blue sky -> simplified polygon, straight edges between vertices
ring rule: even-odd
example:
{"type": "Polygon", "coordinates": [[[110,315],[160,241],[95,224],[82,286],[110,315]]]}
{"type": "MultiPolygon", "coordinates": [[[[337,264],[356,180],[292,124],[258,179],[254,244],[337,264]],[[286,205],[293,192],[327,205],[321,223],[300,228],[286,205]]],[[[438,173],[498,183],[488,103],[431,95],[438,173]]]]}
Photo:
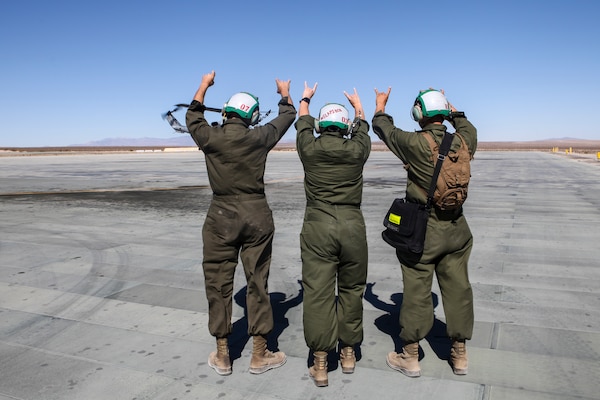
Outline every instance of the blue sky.
{"type": "MultiPolygon", "coordinates": [[[[207,91],[206,105],[219,108],[234,92],[247,91],[259,97],[262,110],[278,111],[275,78],[291,80],[291,94],[296,105],[301,97],[304,82],[320,84],[310,108],[314,116],[326,102],[339,102],[350,107],[342,92],[359,91],[369,122],[374,112],[374,87],[383,90],[393,87],[387,109],[398,127],[408,130],[418,129],[408,113],[420,88],[444,88],[450,101],[478,127],[480,141],[514,141],[569,137],[600,140],[597,125],[590,120],[600,109],[600,23],[600,2],[592,0],[552,1],[525,0],[517,1],[340,2],[332,1],[274,2],[208,1],[49,1],[1,1],[0,7],[0,147],[57,146],[86,143],[107,138],[171,138],[176,135],[160,116],[175,104],[190,101],[204,73],[216,70],[215,85],[207,91]]],[[[283,140],[293,140],[296,132],[292,127],[283,140]]],[[[183,122],[184,111],[175,114],[183,122]]]]}

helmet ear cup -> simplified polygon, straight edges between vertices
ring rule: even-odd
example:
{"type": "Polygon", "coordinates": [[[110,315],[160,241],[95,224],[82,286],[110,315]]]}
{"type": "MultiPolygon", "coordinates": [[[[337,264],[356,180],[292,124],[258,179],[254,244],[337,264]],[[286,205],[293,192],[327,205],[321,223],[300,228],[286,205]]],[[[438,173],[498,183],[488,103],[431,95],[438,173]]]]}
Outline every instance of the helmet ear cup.
{"type": "Polygon", "coordinates": [[[257,106],[251,116],[249,125],[255,125],[258,123],[259,117],[260,116],[259,107],[257,106]]]}
{"type": "Polygon", "coordinates": [[[314,124],[315,130],[317,133],[320,133],[320,129],[321,129],[319,125],[319,119],[315,118],[314,120],[314,124]]]}
{"type": "Polygon", "coordinates": [[[411,115],[414,121],[420,121],[423,117],[422,109],[420,105],[421,104],[416,104],[412,107],[411,114],[411,115]]]}

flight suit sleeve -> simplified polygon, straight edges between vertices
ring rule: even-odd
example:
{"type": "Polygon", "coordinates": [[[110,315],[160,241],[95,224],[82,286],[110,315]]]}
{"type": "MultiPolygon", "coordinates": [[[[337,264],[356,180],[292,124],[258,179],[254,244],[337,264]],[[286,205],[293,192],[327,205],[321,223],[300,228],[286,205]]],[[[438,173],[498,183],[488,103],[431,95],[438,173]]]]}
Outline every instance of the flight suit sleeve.
{"type": "Polygon", "coordinates": [[[355,125],[352,132],[351,139],[354,142],[358,142],[362,150],[363,160],[367,160],[370,154],[371,148],[371,139],[368,133],[370,127],[366,120],[356,119],[354,123],[355,125]]]}
{"type": "Polygon", "coordinates": [[[476,151],[478,142],[477,135],[477,130],[469,120],[465,117],[454,117],[451,122],[456,131],[464,138],[466,142],[472,157],[473,157],[476,151]]]}
{"type": "Polygon", "coordinates": [[[204,116],[205,106],[196,100],[193,100],[188,109],[186,116],[186,124],[192,138],[201,150],[203,145],[207,141],[210,130],[210,124],[206,120],[204,116]]]}
{"type": "Polygon", "coordinates": [[[314,133],[314,124],[315,118],[309,115],[303,115],[296,121],[295,126],[297,132],[296,141],[296,147],[301,159],[305,149],[315,138],[314,133]]]}
{"type": "Polygon", "coordinates": [[[278,104],[278,116],[263,126],[259,128],[265,132],[265,146],[270,149],[273,148],[284,135],[294,122],[296,115],[296,110],[294,106],[288,103],[288,97],[283,97],[278,104]]]}
{"type": "Polygon", "coordinates": [[[411,140],[416,140],[418,136],[411,132],[407,132],[395,127],[392,117],[388,114],[381,112],[377,112],[374,116],[372,121],[373,131],[400,160],[404,163],[408,163],[408,159],[406,151],[412,143],[407,143],[411,140]]]}

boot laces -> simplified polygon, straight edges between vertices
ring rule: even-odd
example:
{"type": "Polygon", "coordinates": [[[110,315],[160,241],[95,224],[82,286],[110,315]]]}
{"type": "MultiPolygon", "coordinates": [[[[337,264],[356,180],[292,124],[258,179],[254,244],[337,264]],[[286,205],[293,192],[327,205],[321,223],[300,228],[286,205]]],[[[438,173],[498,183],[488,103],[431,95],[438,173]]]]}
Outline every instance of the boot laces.
{"type": "Polygon", "coordinates": [[[347,359],[351,359],[354,355],[354,349],[351,347],[343,347],[341,353],[342,358],[347,359]]]}
{"type": "Polygon", "coordinates": [[[460,342],[455,342],[452,347],[453,352],[458,356],[463,356],[466,352],[466,347],[464,343],[460,342]]]}
{"type": "Polygon", "coordinates": [[[221,339],[217,340],[217,351],[219,355],[228,355],[228,345],[227,340],[219,340],[221,339]]]}

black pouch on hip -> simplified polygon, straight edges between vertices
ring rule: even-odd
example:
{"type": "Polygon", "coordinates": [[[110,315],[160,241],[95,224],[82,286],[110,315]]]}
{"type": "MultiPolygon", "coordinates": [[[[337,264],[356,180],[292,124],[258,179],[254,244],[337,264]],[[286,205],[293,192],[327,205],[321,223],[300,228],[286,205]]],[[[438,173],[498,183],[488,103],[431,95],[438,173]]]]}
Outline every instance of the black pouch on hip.
{"type": "Polygon", "coordinates": [[[430,209],[425,205],[409,202],[405,199],[395,199],[387,213],[384,219],[383,224],[386,229],[382,233],[382,237],[384,241],[396,249],[397,256],[403,264],[411,266],[417,263],[421,258],[423,251],[426,232],[430,209]]]}

